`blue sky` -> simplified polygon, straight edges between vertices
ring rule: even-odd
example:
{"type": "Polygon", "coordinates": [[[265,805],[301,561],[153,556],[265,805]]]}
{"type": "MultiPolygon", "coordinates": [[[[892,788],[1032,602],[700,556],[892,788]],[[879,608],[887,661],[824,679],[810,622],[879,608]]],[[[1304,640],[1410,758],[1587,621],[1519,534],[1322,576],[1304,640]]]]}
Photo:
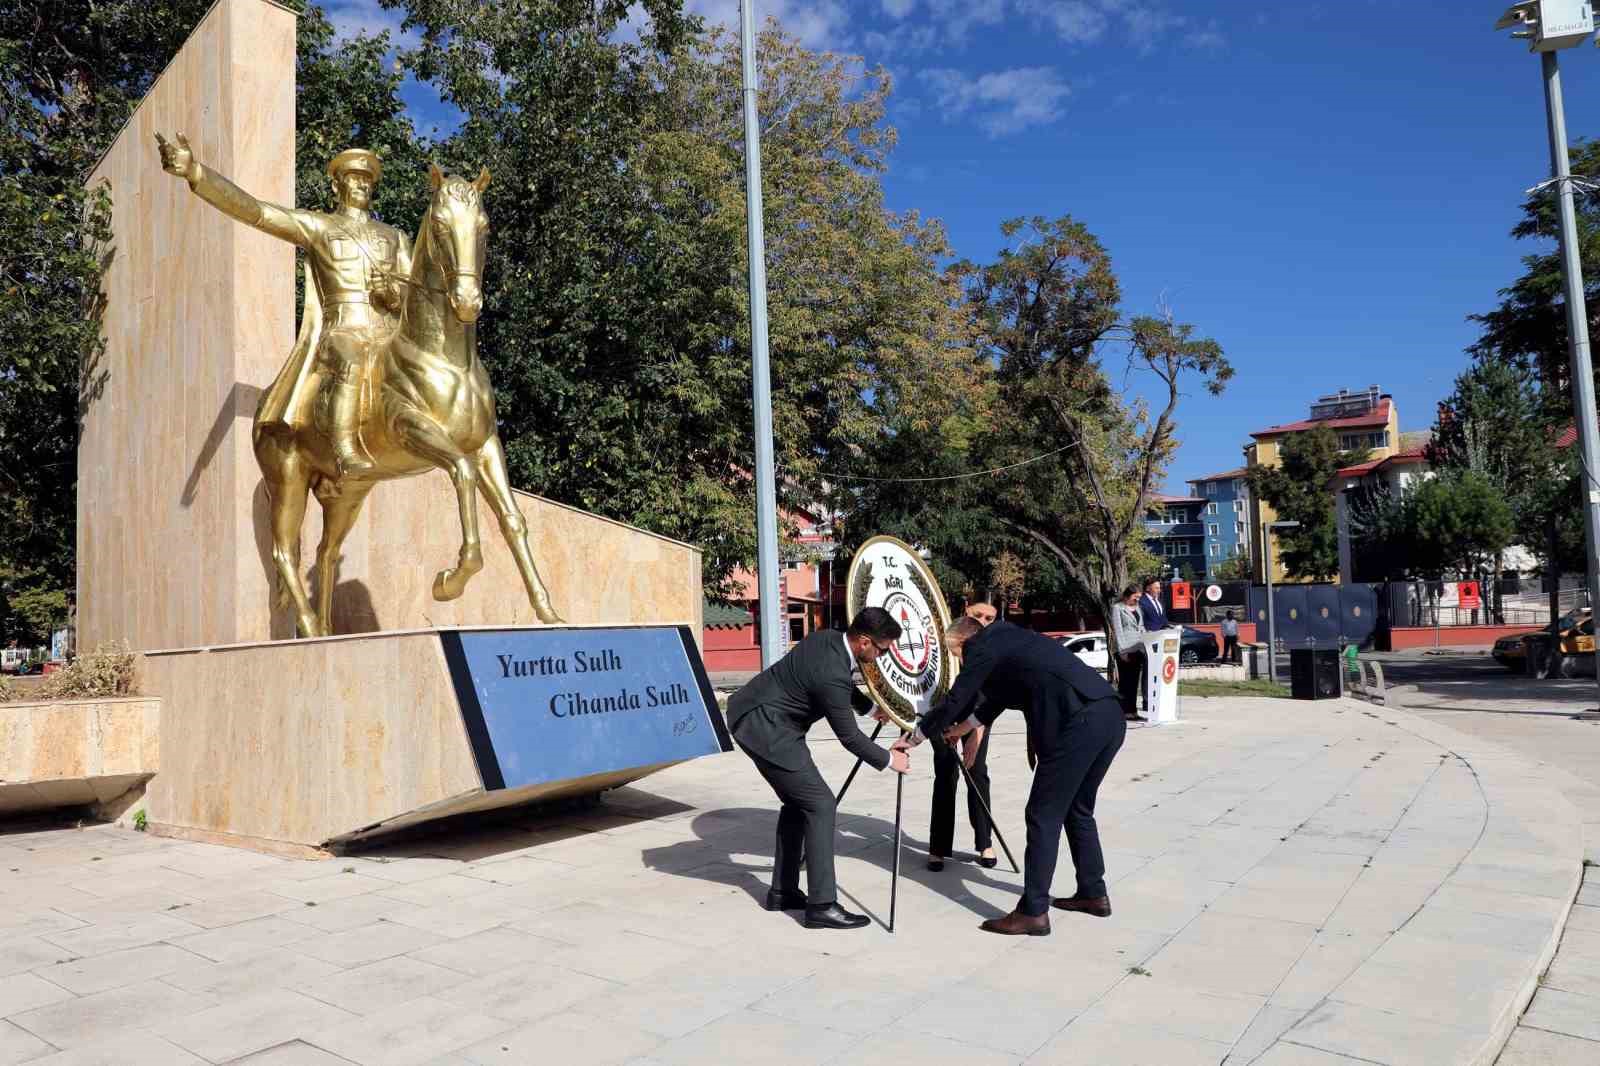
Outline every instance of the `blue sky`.
{"type": "MultiPolygon", "coordinates": [[[[1538,58],[1491,27],[1509,0],[1368,0],[1248,4],[1195,0],[756,0],[812,46],[851,52],[891,70],[897,86],[890,117],[901,136],[886,183],[889,205],[943,218],[958,255],[984,262],[999,249],[999,221],[1016,214],[1074,215],[1105,241],[1123,283],[1128,312],[1152,311],[1164,297],[1174,312],[1223,344],[1238,374],[1220,399],[1197,390],[1179,406],[1182,445],[1168,484],[1237,466],[1250,429],[1301,417],[1318,393],[1377,384],[1396,397],[1403,429],[1426,429],[1476,334],[1466,315],[1491,308],[1527,250],[1509,239],[1524,192],[1549,174],[1538,58]]],[[[1600,134],[1600,52],[1588,45],[1562,53],[1570,134],[1600,134]]],[[[393,17],[370,0],[327,4],[344,28],[379,27],[393,17]]],[[[737,0],[688,0],[712,19],[737,20],[737,0]]]]}

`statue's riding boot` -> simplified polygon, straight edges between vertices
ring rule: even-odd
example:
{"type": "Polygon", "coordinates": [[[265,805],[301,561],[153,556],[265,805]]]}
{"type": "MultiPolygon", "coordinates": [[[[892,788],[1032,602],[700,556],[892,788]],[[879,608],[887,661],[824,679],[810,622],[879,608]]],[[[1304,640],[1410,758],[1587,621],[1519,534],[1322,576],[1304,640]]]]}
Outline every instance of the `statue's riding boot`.
{"type": "Polygon", "coordinates": [[[356,429],[359,423],[359,384],[340,382],[333,387],[332,404],[332,442],[340,476],[345,477],[369,473],[375,469],[375,465],[358,451],[356,429]]]}

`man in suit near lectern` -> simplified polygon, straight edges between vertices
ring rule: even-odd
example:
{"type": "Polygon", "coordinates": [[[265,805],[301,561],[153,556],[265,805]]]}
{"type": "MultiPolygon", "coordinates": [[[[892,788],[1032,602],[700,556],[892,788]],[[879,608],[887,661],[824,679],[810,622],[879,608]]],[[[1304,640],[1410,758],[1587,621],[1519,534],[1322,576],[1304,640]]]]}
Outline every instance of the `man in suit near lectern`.
{"type": "Polygon", "coordinates": [[[982,922],[983,930],[1008,935],[1049,935],[1050,895],[1063,825],[1078,879],[1076,894],[1052,901],[1055,908],[1106,917],[1111,913],[1104,877],[1105,867],[1094,816],[1097,790],[1125,737],[1126,725],[1117,694],[1103,677],[1054,640],[1004,621],[985,626],[965,617],[946,629],[945,644],[963,666],[946,699],[926,713],[916,730],[896,741],[890,750],[913,747],[926,737],[941,734],[947,740],[958,739],[979,725],[989,726],[1006,707],[1022,709],[1029,739],[1038,761],[1025,812],[1027,835],[1023,895],[1012,914],[982,922]]]}
{"type": "Polygon", "coordinates": [[[1167,629],[1170,625],[1161,601],[1161,581],[1157,578],[1151,578],[1145,581],[1143,593],[1139,601],[1139,608],[1145,632],[1152,633],[1167,629]]]}
{"type": "Polygon", "coordinates": [[[824,717],[841,743],[853,754],[879,771],[889,768],[903,774],[910,768],[907,752],[882,749],[858,729],[853,717],[872,709],[871,701],[857,690],[853,676],[859,665],[876,660],[901,636],[901,627],[884,609],[868,607],[857,614],[846,633],[821,629],[801,641],[783,658],[744,686],[728,700],[727,721],[732,735],[782,802],[777,825],[773,883],[766,900],[766,910],[805,909],[806,928],[855,929],[869,924],[865,916],[849,912],[838,906],[834,870],[835,797],[817,769],[806,744],[806,732],[824,717]],[[803,855],[807,864],[808,894],[799,891],[799,869],[803,855]]]}

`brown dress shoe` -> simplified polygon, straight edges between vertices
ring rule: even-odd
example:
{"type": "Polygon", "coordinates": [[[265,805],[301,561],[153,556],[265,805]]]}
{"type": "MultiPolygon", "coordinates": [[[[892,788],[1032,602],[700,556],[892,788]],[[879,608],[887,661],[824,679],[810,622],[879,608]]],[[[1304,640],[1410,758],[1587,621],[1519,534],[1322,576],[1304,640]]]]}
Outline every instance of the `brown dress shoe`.
{"type": "Polygon", "coordinates": [[[1003,935],[1020,935],[1043,936],[1050,935],[1051,929],[1048,915],[1028,916],[1017,909],[1004,917],[986,920],[980,925],[982,930],[1003,935]]]}
{"type": "Polygon", "coordinates": [[[1074,896],[1057,898],[1051,902],[1054,907],[1063,910],[1084,913],[1098,917],[1111,917],[1112,911],[1108,896],[1086,898],[1074,896]]]}

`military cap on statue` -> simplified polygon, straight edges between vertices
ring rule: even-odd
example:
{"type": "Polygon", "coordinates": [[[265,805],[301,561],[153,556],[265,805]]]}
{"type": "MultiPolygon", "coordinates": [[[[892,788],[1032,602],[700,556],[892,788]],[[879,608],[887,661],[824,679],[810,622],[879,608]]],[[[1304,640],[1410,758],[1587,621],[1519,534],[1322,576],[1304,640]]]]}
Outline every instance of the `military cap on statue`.
{"type": "Polygon", "coordinates": [[[369,173],[375,183],[381,176],[381,162],[376,154],[368,150],[359,148],[350,148],[339,153],[329,162],[327,171],[330,178],[336,178],[342,173],[349,170],[360,170],[369,173]]]}

